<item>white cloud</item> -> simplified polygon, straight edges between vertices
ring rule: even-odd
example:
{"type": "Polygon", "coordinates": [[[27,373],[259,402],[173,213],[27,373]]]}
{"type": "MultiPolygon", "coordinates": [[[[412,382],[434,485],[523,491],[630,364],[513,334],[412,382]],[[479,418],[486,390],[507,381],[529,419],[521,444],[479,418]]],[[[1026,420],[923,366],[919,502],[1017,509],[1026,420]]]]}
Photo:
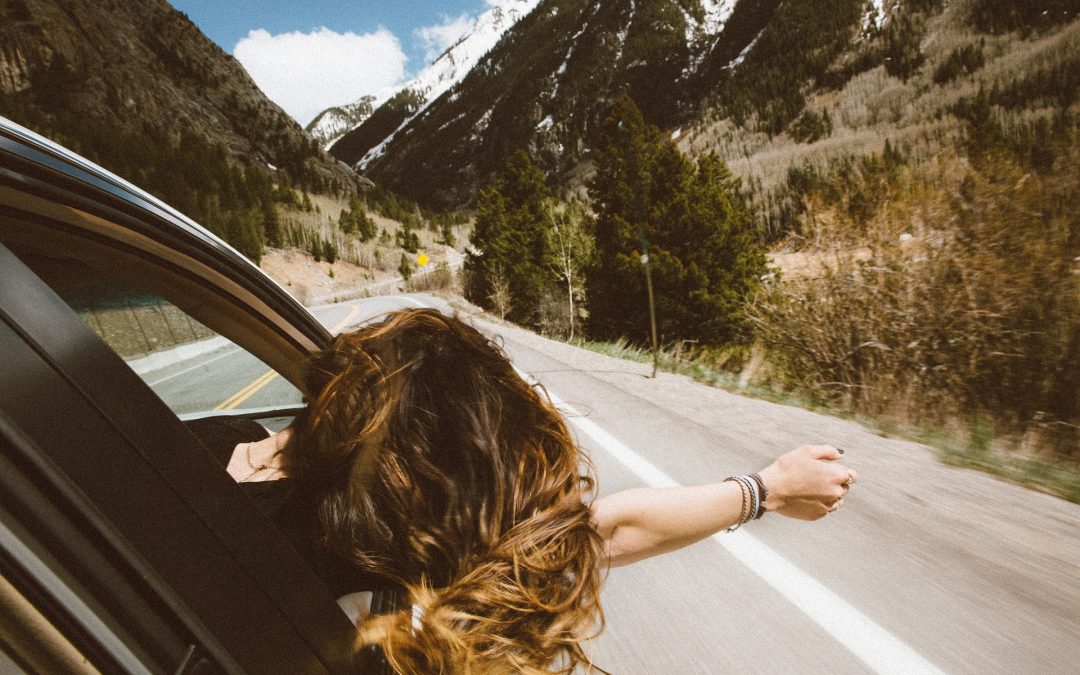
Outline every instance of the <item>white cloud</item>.
{"type": "Polygon", "coordinates": [[[414,33],[425,50],[425,58],[428,64],[432,62],[464,35],[474,22],[474,18],[467,13],[463,13],[455,18],[444,15],[442,23],[432,26],[427,26],[415,29],[414,33]]]}
{"type": "Polygon", "coordinates": [[[304,126],[317,114],[328,107],[351,102],[367,94],[375,94],[400,85],[404,79],[407,58],[394,34],[384,28],[362,35],[349,32],[341,34],[324,27],[309,33],[294,32],[272,35],[264,29],[252,30],[234,46],[233,54],[265,94],[304,126]]]}

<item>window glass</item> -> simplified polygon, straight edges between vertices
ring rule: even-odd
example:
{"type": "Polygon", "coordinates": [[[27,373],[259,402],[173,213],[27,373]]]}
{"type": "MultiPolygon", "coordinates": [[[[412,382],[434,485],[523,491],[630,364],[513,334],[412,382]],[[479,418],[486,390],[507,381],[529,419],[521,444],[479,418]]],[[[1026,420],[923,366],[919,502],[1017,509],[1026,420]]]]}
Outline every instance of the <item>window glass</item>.
{"type": "Polygon", "coordinates": [[[302,395],[294,386],[254,356],[196,320],[167,300],[124,281],[105,278],[97,270],[72,259],[15,251],[77,314],[97,334],[181,417],[197,417],[217,411],[250,412],[300,405],[302,395]]]}

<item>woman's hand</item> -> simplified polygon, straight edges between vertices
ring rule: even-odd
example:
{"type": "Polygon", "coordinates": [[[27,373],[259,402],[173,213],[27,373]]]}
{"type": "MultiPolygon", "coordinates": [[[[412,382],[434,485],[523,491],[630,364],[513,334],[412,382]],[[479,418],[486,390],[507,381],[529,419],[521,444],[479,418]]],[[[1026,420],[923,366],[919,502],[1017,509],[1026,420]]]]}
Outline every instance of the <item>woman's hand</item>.
{"type": "MultiPolygon", "coordinates": [[[[738,523],[743,512],[745,495],[737,482],[731,480],[704,485],[666,488],[633,488],[597,499],[591,504],[593,526],[604,540],[606,555],[611,566],[622,565],[680,548],[738,523]]],[[[857,481],[857,474],[837,461],[843,453],[832,446],[804,446],[783,455],[758,474],[769,491],[765,509],[791,517],[806,520],[815,520],[838,508],[850,485],[857,481]]]]}
{"type": "Polygon", "coordinates": [[[765,509],[790,517],[803,520],[816,520],[839,508],[851,485],[858,481],[858,474],[853,470],[837,462],[842,456],[842,451],[832,446],[822,445],[805,445],[783,455],[759,473],[769,493],[765,509]]]}

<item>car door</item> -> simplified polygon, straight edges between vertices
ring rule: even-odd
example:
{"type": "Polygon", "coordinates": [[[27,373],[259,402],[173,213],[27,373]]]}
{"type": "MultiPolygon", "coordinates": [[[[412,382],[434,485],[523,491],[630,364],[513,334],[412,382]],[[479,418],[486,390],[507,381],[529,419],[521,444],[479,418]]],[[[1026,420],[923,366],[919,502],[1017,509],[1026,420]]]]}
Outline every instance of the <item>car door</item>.
{"type": "Polygon", "coordinates": [[[259,381],[282,383],[281,395],[249,414],[286,421],[300,402],[294,387],[301,356],[325,343],[327,332],[283,292],[227,246],[148,195],[29,133],[0,123],[0,388],[0,601],[25,609],[26,621],[8,617],[0,628],[0,649],[23,670],[49,672],[53,657],[103,672],[336,672],[351,668],[351,626],[324,585],[180,421],[183,414],[227,414],[227,405],[205,409],[199,400],[165,401],[153,386],[181,371],[205,373],[187,389],[200,392],[226,358],[250,359],[262,373],[259,381]],[[38,619],[43,625],[36,638],[17,637],[38,619]],[[190,369],[192,358],[206,368],[190,369]]]}

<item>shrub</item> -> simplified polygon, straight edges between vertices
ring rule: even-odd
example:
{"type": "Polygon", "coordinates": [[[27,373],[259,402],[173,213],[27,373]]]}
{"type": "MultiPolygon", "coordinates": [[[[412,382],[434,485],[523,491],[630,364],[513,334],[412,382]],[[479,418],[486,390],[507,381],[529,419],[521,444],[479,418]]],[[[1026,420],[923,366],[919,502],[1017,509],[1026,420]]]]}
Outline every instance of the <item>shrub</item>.
{"type": "Polygon", "coordinates": [[[1068,207],[1077,163],[1075,150],[1057,161],[1070,163],[1070,170],[1055,176],[1026,173],[1023,164],[1004,152],[985,157],[966,168],[956,161],[897,190],[889,206],[877,209],[859,237],[849,215],[836,208],[819,208],[815,218],[807,218],[808,237],[820,243],[818,273],[786,282],[762,295],[752,311],[763,338],[795,387],[841,406],[874,414],[894,414],[918,422],[941,423],[949,419],[982,417],[995,420],[998,431],[1020,432],[1034,423],[1052,429],[1057,452],[1075,460],[1080,419],[1080,279],[1075,261],[1080,251],[1080,218],[1068,207]]]}

